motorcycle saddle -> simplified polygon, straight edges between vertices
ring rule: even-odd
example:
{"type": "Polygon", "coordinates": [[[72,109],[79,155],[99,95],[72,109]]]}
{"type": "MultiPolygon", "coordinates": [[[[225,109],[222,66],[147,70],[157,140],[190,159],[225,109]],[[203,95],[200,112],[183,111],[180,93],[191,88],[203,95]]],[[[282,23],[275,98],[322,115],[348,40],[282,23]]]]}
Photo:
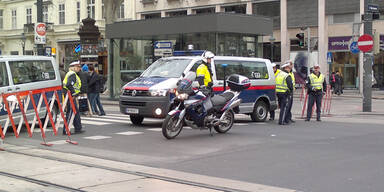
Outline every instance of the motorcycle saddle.
{"type": "Polygon", "coordinates": [[[213,106],[223,106],[230,100],[234,97],[234,94],[230,92],[226,92],[218,95],[214,95],[211,99],[213,106]]]}

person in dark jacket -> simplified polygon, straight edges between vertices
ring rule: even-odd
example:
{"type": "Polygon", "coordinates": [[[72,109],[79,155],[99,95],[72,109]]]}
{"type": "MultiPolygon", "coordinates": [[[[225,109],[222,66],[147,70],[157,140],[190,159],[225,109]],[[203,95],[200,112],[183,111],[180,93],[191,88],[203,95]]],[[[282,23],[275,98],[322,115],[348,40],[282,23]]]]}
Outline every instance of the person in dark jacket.
{"type": "Polygon", "coordinates": [[[343,80],[341,75],[339,71],[336,71],[335,80],[335,94],[340,95],[342,92],[342,88],[343,80]]]}
{"type": "Polygon", "coordinates": [[[80,70],[77,74],[78,74],[81,80],[82,85],[81,88],[81,94],[87,94],[88,92],[88,86],[89,76],[88,67],[84,69],[86,70],[84,71],[80,70]]]}
{"type": "Polygon", "coordinates": [[[320,68],[319,66],[315,66],[314,68],[314,72],[310,74],[308,78],[307,77],[306,85],[309,98],[308,100],[307,117],[305,121],[310,121],[310,119],[312,115],[312,109],[315,102],[316,102],[317,121],[321,121],[320,117],[321,109],[321,104],[323,95],[326,91],[326,87],[327,87],[326,83],[325,78],[320,72],[320,68]]]}
{"type": "Polygon", "coordinates": [[[98,74],[94,71],[94,67],[95,66],[91,65],[88,67],[90,72],[88,87],[88,97],[90,101],[92,110],[94,114],[98,114],[101,116],[105,115],[105,112],[102,105],[100,101],[100,90],[101,90],[103,85],[102,82],[102,76],[98,74]]]}

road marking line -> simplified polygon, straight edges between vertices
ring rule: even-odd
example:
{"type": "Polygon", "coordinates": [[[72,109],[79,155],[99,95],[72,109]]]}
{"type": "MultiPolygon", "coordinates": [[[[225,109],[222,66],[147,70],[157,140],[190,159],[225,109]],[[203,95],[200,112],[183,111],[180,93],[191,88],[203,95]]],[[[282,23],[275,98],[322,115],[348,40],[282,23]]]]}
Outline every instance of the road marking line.
{"type": "MultiPolygon", "coordinates": [[[[114,119],[107,119],[108,117],[103,118],[93,117],[83,117],[80,119],[88,120],[92,120],[94,122],[96,119],[99,122],[106,122],[123,123],[130,123],[130,119],[128,118],[124,118],[124,119],[116,117],[111,117],[114,119]]],[[[164,120],[158,119],[144,119],[144,122],[161,122],[164,120]]]]}
{"type": "Polygon", "coordinates": [[[67,144],[66,140],[56,140],[58,141],[47,142],[50,144],[58,145],[67,144]]]}
{"type": "Polygon", "coordinates": [[[235,123],[235,125],[243,126],[247,126],[249,124],[243,123],[235,123]]]}
{"type": "Polygon", "coordinates": [[[103,122],[99,121],[95,121],[81,120],[82,124],[98,125],[109,125],[110,123],[103,122]]]}
{"type": "Polygon", "coordinates": [[[113,137],[107,136],[92,136],[90,137],[83,137],[84,139],[97,140],[111,138],[113,137]]]}
{"type": "Polygon", "coordinates": [[[183,128],[183,129],[187,129],[192,130],[192,128],[188,126],[184,127],[183,128]]]}
{"type": "Polygon", "coordinates": [[[143,134],[143,132],[139,132],[129,131],[128,132],[124,132],[116,133],[114,134],[125,135],[129,135],[127,136],[132,135],[143,134]]]}
{"type": "Polygon", "coordinates": [[[156,131],[158,132],[162,131],[162,128],[152,128],[148,129],[145,129],[151,131],[156,131]]]}
{"type": "MultiPolygon", "coordinates": [[[[88,118],[81,118],[83,119],[90,120],[92,122],[102,122],[106,123],[107,122],[120,123],[126,123],[130,121],[119,120],[115,119],[100,119],[92,118],[86,117],[88,118]]],[[[111,123],[107,123],[109,124],[111,123]]]]}
{"type": "MultiPolygon", "coordinates": [[[[34,129],[34,131],[32,132],[37,133],[41,133],[41,129],[34,129]]],[[[53,132],[53,130],[51,129],[46,129],[45,132],[53,132]]]]}

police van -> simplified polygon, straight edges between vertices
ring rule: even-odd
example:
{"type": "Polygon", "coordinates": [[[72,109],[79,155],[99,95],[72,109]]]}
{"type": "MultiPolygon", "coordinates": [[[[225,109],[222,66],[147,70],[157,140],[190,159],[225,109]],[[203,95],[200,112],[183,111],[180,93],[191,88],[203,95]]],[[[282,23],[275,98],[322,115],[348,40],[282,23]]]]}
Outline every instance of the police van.
{"type": "MultiPolygon", "coordinates": [[[[176,57],[168,57],[159,59],[151,65],[137,78],[128,83],[122,87],[119,103],[121,113],[130,115],[130,119],[133,124],[141,124],[145,117],[158,118],[164,118],[171,108],[170,101],[174,96],[173,90],[181,76],[189,71],[196,71],[197,67],[202,63],[202,56],[178,56],[176,57]]],[[[253,121],[261,122],[266,120],[268,112],[277,108],[275,93],[275,79],[273,70],[270,61],[266,59],[245,57],[221,56],[215,56],[210,66],[213,74],[212,80],[214,93],[217,94],[224,91],[224,78],[232,74],[237,74],[245,76],[249,78],[251,82],[251,87],[240,94],[242,101],[241,105],[235,112],[249,115],[253,121]]]]}
{"type": "MultiPolygon", "coordinates": [[[[27,92],[32,91],[32,93],[40,93],[44,91],[46,95],[48,103],[51,103],[54,90],[57,90],[59,96],[61,93],[62,84],[58,67],[53,57],[37,56],[0,56],[0,96],[1,94],[0,103],[0,122],[3,126],[8,117],[8,113],[2,96],[5,96],[11,108],[11,102],[15,102],[15,96],[11,95],[23,93],[27,95],[27,92]]],[[[20,108],[17,103],[12,114],[14,120],[17,125],[21,116],[20,108]]],[[[32,104],[30,103],[26,114],[29,121],[33,120],[36,115],[32,104]]],[[[43,100],[39,113],[39,117],[43,119],[47,116],[47,111],[43,100]]],[[[57,102],[56,101],[52,111],[53,121],[56,122],[57,116],[59,111],[57,102]]],[[[37,107],[41,94],[32,94],[37,107]]]]}

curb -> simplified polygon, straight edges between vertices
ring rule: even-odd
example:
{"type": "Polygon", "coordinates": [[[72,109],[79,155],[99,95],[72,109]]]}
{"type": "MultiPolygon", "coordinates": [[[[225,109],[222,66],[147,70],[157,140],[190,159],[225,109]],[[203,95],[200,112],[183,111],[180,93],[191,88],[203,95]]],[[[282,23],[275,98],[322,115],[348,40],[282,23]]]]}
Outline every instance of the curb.
{"type": "Polygon", "coordinates": [[[236,191],[245,192],[296,192],[296,190],[288,189],[240,181],[209,176],[201,175],[166,169],[151,167],[128,163],[80,155],[69,153],[59,152],[36,148],[6,144],[8,152],[12,153],[57,161],[90,167],[122,173],[156,179],[171,182],[187,185],[194,186],[221,191],[234,192],[236,191]]]}

